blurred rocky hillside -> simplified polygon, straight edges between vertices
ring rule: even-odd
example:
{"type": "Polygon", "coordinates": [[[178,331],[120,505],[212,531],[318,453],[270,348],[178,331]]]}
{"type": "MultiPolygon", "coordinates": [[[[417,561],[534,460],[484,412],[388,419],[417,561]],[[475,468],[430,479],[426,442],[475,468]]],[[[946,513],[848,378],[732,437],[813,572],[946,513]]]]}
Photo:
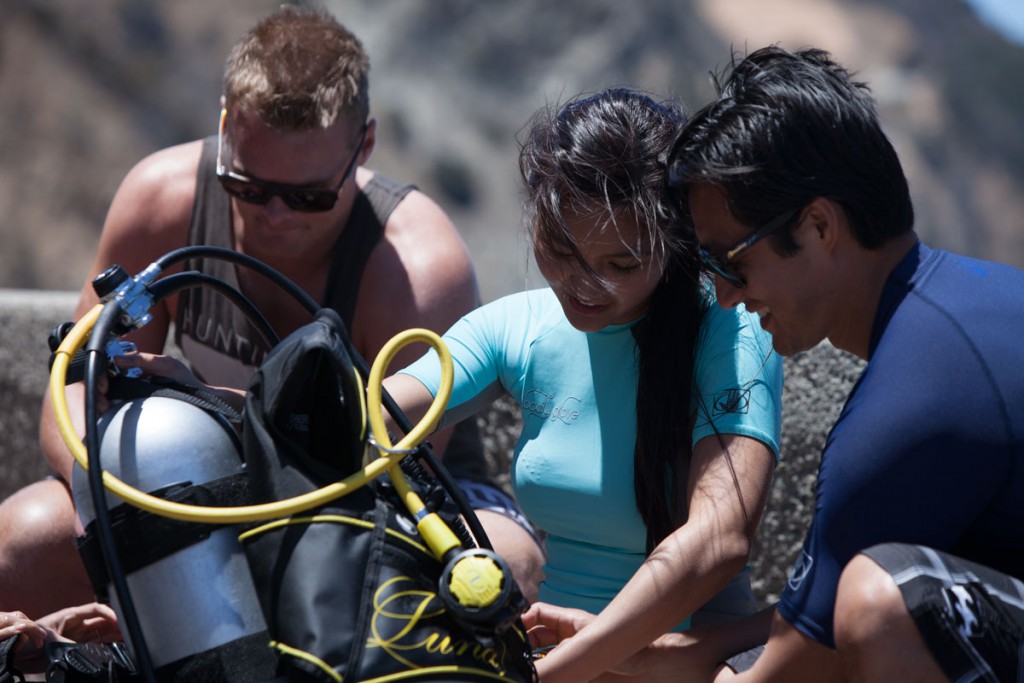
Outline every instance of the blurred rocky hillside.
{"type": "MultiPolygon", "coordinates": [[[[1024,267],[1024,137],[1019,130],[1024,116],[1024,51],[979,22],[962,0],[883,0],[845,3],[829,0],[521,0],[513,3],[496,0],[327,0],[327,6],[363,38],[372,60],[373,110],[381,122],[380,143],[370,165],[398,178],[417,182],[451,211],[477,260],[485,300],[527,285],[527,252],[521,238],[515,136],[536,108],[609,85],[630,84],[698,106],[711,96],[708,71],[724,64],[732,46],[740,50],[778,41],[791,48],[812,44],[828,49],[873,84],[889,129],[906,164],[917,203],[920,233],[934,244],[1024,267]]],[[[0,288],[77,289],[82,285],[107,206],[123,174],[146,153],[214,131],[223,60],[231,43],[279,1],[153,0],[4,0],[0,5],[0,229],[0,288]]]]}

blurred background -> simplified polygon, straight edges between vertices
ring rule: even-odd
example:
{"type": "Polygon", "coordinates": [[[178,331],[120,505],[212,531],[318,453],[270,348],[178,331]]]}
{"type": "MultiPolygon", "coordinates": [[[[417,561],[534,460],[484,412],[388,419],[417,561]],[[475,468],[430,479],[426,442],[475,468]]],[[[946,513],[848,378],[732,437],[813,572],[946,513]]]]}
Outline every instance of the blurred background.
{"type": "MultiPolygon", "coordinates": [[[[516,137],[535,110],[581,93],[624,83],[698,107],[713,95],[708,73],[725,65],[732,49],[746,51],[771,43],[825,48],[872,85],[887,128],[904,161],[916,203],[920,236],[933,245],[1024,267],[1024,56],[1021,0],[992,0],[993,10],[958,0],[557,0],[429,0],[326,0],[325,5],[362,39],[372,61],[370,101],[380,123],[379,144],[369,165],[399,180],[415,182],[448,210],[467,241],[477,263],[484,300],[540,283],[530,272],[520,219],[516,137]]],[[[83,285],[107,207],[120,180],[135,162],[157,149],[215,132],[222,66],[230,45],[281,0],[164,0],[2,0],[0,14],[0,288],[77,290],[83,285]]]]}
{"type": "MultiPolygon", "coordinates": [[[[1024,0],[400,0],[324,0],[324,4],[361,38],[371,58],[371,108],[380,123],[377,148],[368,165],[401,181],[415,182],[449,211],[475,258],[484,301],[542,283],[531,268],[521,222],[516,138],[536,110],[611,85],[630,85],[698,108],[713,96],[709,73],[725,66],[732,50],[746,52],[771,43],[825,48],[873,87],[884,121],[904,163],[916,204],[919,234],[930,244],[1024,268],[1024,0]]],[[[46,473],[35,442],[46,352],[41,333],[70,312],[72,297],[61,291],[48,296],[15,290],[79,290],[87,275],[108,205],[122,178],[137,161],[158,149],[215,133],[224,60],[231,45],[283,0],[0,0],[0,297],[10,308],[0,314],[0,490],[3,494],[46,473]]],[[[821,444],[860,368],[824,346],[787,360],[783,459],[752,555],[755,594],[767,603],[776,600],[799,549],[814,506],[813,488],[821,444]]],[[[498,428],[490,436],[496,451],[508,454],[517,414],[508,406],[490,414],[498,428]]]]}

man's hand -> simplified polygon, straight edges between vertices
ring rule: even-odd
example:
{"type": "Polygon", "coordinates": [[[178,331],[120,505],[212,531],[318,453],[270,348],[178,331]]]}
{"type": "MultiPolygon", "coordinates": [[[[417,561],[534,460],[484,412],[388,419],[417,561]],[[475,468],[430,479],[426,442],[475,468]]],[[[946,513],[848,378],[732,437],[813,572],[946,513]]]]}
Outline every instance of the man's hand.
{"type": "Polygon", "coordinates": [[[202,386],[202,384],[185,364],[173,357],[168,355],[143,352],[135,352],[115,357],[113,362],[121,369],[138,368],[146,376],[156,376],[169,378],[180,384],[194,386],[202,386]]]}
{"type": "Polygon", "coordinates": [[[69,640],[81,643],[88,642],[113,642],[122,640],[116,614],[108,605],[95,602],[63,609],[40,618],[37,623],[41,626],[54,632],[63,640],[69,640]]]}
{"type": "Polygon", "coordinates": [[[16,635],[21,636],[17,645],[21,646],[27,644],[36,649],[42,649],[46,642],[54,637],[45,628],[29,618],[21,611],[0,613],[0,640],[5,640],[16,635]]]}
{"type": "Polygon", "coordinates": [[[136,352],[117,357],[113,360],[120,369],[138,368],[147,377],[165,377],[185,386],[201,387],[225,401],[235,409],[241,411],[244,406],[246,393],[244,390],[225,387],[215,387],[202,383],[184,363],[170,355],[136,352]]]}
{"type": "Polygon", "coordinates": [[[0,613],[0,641],[16,635],[20,637],[16,645],[16,664],[23,672],[34,673],[44,671],[47,664],[45,649],[47,643],[57,641],[92,642],[114,642],[122,639],[115,613],[109,606],[95,602],[60,610],[33,621],[20,611],[0,613]]]}

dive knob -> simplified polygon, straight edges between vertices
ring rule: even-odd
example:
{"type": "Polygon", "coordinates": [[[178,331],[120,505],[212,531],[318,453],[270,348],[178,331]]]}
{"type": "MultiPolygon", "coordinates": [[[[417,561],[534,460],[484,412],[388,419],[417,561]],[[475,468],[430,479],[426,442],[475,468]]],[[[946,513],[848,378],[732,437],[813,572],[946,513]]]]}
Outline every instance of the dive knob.
{"type": "Polygon", "coordinates": [[[127,272],[122,266],[114,264],[98,275],[93,279],[92,284],[94,291],[101,300],[114,293],[129,277],[127,272]]]}

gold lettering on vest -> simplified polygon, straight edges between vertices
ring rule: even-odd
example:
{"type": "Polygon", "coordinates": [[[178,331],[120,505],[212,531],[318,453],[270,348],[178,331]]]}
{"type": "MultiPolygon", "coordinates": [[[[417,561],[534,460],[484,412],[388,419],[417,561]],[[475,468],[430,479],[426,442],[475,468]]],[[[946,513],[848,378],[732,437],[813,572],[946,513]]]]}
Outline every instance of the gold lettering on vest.
{"type": "Polygon", "coordinates": [[[419,639],[413,633],[430,626],[425,622],[446,614],[437,593],[416,587],[415,583],[410,577],[399,576],[390,579],[380,586],[374,594],[370,636],[367,641],[367,647],[379,647],[405,666],[414,669],[432,665],[413,661],[417,652],[446,656],[464,656],[468,654],[472,659],[489,667],[499,674],[504,674],[499,653],[493,648],[462,639],[453,639],[450,634],[438,629],[429,631],[426,636],[419,639]]]}

